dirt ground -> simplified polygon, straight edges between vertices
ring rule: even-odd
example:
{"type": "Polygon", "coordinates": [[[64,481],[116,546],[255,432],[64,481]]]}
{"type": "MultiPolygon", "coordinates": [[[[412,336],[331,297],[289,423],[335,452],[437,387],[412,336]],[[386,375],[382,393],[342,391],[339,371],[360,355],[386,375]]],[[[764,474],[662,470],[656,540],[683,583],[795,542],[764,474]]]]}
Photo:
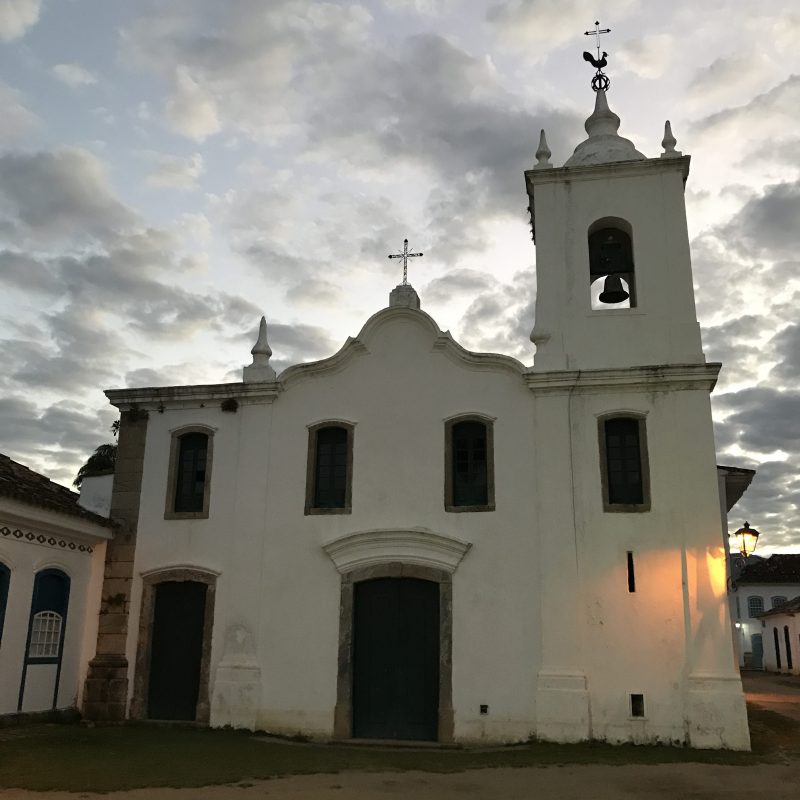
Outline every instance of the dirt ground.
{"type": "MultiPolygon", "coordinates": [[[[473,769],[457,773],[405,772],[342,772],[334,774],[301,775],[229,785],[181,789],[153,788],[107,793],[32,792],[0,788],[0,800],[86,800],[97,798],[109,800],[251,800],[258,797],[273,800],[382,800],[386,798],[408,798],[412,800],[530,800],[549,796],[557,800],[630,800],[634,798],[668,798],[672,800],[747,800],[768,794],[770,800],[798,800],[800,796],[800,759],[784,757],[783,763],[736,766],[684,763],[648,765],[634,764],[614,766],[596,764],[487,769],[473,769]]],[[[800,720],[800,678],[746,672],[742,680],[749,701],[794,720],[800,720]]]]}
{"type": "Polygon", "coordinates": [[[106,794],[35,793],[12,790],[0,791],[1,800],[73,800],[79,798],[103,798],[110,800],[249,800],[256,798],[279,800],[366,800],[389,798],[408,798],[412,800],[531,800],[548,796],[557,800],[630,800],[634,798],[668,798],[672,800],[703,800],[707,799],[748,800],[763,795],[768,786],[770,800],[796,800],[800,794],[800,763],[788,765],[762,765],[742,767],[694,764],[606,766],[595,765],[509,769],[474,770],[453,774],[435,774],[419,772],[391,773],[347,773],[288,777],[255,783],[190,789],[144,789],[106,794]]]}

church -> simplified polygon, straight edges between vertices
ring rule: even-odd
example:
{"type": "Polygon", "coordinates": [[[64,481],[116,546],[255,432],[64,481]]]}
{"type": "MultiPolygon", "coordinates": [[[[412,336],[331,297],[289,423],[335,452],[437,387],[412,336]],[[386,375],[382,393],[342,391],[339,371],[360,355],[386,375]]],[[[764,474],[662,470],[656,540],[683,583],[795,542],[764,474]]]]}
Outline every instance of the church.
{"type": "Polygon", "coordinates": [[[110,513],[118,528],[107,547],[96,651],[88,666],[81,708],[90,720],[183,720],[327,740],[425,740],[443,743],[506,743],[526,740],[673,743],[702,748],[750,749],[749,732],[726,602],[726,553],[709,401],[721,364],[705,362],[695,307],[684,195],[691,157],[679,153],[668,123],[659,156],[647,157],[618,133],[620,123],[600,86],[583,140],[563,166],[553,165],[543,131],[534,167],[524,173],[536,251],[535,353],[531,367],[505,355],[468,351],[423,310],[417,291],[404,281],[335,355],[274,373],[265,320],[240,383],[108,390],[105,394],[122,415],[110,513]]]}

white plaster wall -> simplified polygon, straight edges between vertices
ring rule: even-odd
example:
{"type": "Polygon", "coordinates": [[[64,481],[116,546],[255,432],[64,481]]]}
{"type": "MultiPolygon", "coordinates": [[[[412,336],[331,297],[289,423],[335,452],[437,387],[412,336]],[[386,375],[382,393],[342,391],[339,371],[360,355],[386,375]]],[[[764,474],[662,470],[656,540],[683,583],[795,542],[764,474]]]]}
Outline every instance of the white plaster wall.
{"type": "MultiPolygon", "coordinates": [[[[734,623],[739,622],[739,628],[734,627],[734,635],[737,640],[737,648],[740,655],[740,665],[744,667],[744,653],[752,653],[752,635],[762,633],[765,655],[768,647],[772,649],[771,639],[767,638],[767,630],[763,628],[761,619],[750,618],[748,612],[748,598],[752,596],[762,597],[764,611],[772,609],[772,597],[783,596],[790,600],[800,595],[800,584],[740,584],[735,586],[731,596],[731,615],[734,623]],[[739,602],[737,615],[737,597],[739,602]]],[[[771,618],[767,618],[768,625],[771,618]]]]}
{"type": "Polygon", "coordinates": [[[766,625],[762,630],[764,638],[764,667],[766,671],[788,674],[800,675],[800,617],[795,614],[781,614],[765,618],[766,625]],[[792,666],[790,669],[787,658],[784,626],[788,626],[791,648],[792,666]],[[777,628],[780,647],[781,665],[778,669],[773,630],[777,628]]]}
{"type": "Polygon", "coordinates": [[[81,483],[78,504],[84,508],[106,518],[110,515],[111,500],[114,476],[113,472],[106,475],[88,476],[84,478],[81,483]]]}
{"type": "Polygon", "coordinates": [[[657,160],[609,165],[581,174],[562,170],[534,172],[533,200],[537,235],[537,298],[534,337],[537,341],[536,370],[599,368],[702,361],[700,332],[695,310],[683,189],[682,162],[657,160]],[[588,231],[592,224],[603,217],[619,217],[631,225],[637,303],[636,308],[591,310],[589,270],[588,231]]]}
{"type": "Polygon", "coordinates": [[[453,698],[456,738],[463,741],[508,741],[536,734],[559,739],[595,737],[618,741],[688,741],[698,746],[748,747],[743,697],[733,658],[709,399],[706,390],[531,393],[519,372],[507,366],[475,367],[434,346],[436,336],[426,316],[389,311],[365,327],[364,348],[334,369],[293,377],[274,402],[242,403],[236,413],[223,413],[216,404],[151,411],[148,425],[128,654],[134,663],[142,572],[187,565],[219,572],[212,650],[211,682],[222,665],[228,678],[238,659],[223,651],[226,631],[237,625],[253,634],[255,656],[247,665],[248,680],[256,682],[257,709],[240,724],[280,732],[330,737],[336,696],[340,577],[321,546],[348,534],[379,528],[425,528],[473,544],[453,576],[453,698]],[[616,410],[646,414],[652,500],[649,513],[603,513],[597,431],[597,416],[616,410]],[[444,511],[444,421],[465,412],[494,417],[495,512],[453,514],[444,511]],[[304,516],[309,425],[335,418],[355,424],[352,514],[304,516]],[[192,423],[215,427],[210,513],[208,520],[163,520],[171,430],[192,423]],[[645,693],[646,719],[629,719],[629,693],[645,693]],[[627,593],[626,550],[635,553],[637,593],[627,593]]]}
{"type": "MultiPolygon", "coordinates": [[[[215,408],[168,409],[162,414],[150,412],[135,567],[136,573],[185,563],[219,571],[211,676],[220,661],[225,628],[236,623],[254,632],[261,675],[261,695],[256,726],[272,730],[331,735],[336,694],[340,577],[321,545],[349,533],[376,528],[427,528],[474,544],[454,575],[453,694],[457,737],[524,738],[534,729],[534,681],[539,655],[536,529],[531,507],[518,499],[533,496],[533,464],[531,399],[520,376],[506,369],[484,370],[465,368],[433,348],[434,337],[429,323],[404,316],[380,325],[368,343],[369,353],[357,355],[342,371],[296,381],[270,405],[242,405],[235,415],[215,408]],[[444,511],[444,420],[456,414],[477,412],[494,417],[496,512],[451,514],[444,511]],[[355,423],[352,514],[304,516],[309,425],[328,419],[345,419],[355,423]],[[196,422],[216,427],[209,520],[163,520],[171,429],[196,422]],[[489,715],[479,715],[480,704],[489,704],[489,715]]],[[[137,616],[142,584],[137,577],[132,611],[137,616]]],[[[129,657],[132,663],[136,642],[129,636],[129,657]]]]}
{"type": "MultiPolygon", "coordinates": [[[[10,540],[6,536],[0,542],[0,560],[11,568],[8,602],[0,650],[0,713],[16,713],[17,709],[35,574],[43,569],[56,568],[63,570],[71,579],[69,602],[57,706],[61,708],[75,707],[81,678],[82,653],[87,626],[96,628],[96,621],[92,617],[96,612],[96,601],[86,604],[89,586],[99,587],[99,579],[92,580],[93,558],[90,554],[23,541],[10,540]]],[[[47,665],[29,665],[29,674],[23,704],[24,711],[49,710],[52,706],[54,670],[47,665]]]]}

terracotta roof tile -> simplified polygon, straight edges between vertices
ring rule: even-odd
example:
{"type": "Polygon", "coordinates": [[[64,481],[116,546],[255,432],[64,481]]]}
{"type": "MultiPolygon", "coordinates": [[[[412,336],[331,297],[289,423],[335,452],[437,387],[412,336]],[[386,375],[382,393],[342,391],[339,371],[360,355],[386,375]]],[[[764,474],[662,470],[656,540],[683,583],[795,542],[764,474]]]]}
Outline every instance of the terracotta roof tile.
{"type": "Polygon", "coordinates": [[[769,558],[746,564],[736,579],[736,583],[800,583],[800,554],[774,554],[769,558]]]}
{"type": "Polygon", "coordinates": [[[112,521],[85,509],[78,505],[79,494],[55,482],[0,453],[0,496],[12,498],[21,502],[72,516],[79,517],[106,527],[114,527],[112,521]]]}

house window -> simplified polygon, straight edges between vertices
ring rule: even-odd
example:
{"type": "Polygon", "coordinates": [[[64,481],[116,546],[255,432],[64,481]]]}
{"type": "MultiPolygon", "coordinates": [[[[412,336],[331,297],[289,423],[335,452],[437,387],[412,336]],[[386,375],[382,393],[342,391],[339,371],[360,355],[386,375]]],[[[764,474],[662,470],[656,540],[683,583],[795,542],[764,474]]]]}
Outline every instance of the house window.
{"type": "Polygon", "coordinates": [[[754,618],[764,612],[764,602],[762,597],[758,596],[751,596],[747,598],[748,608],[748,618],[754,618]]]}
{"type": "Polygon", "coordinates": [[[0,642],[2,641],[3,627],[10,584],[10,569],[4,564],[0,562],[0,642]]]}
{"type": "Polygon", "coordinates": [[[447,421],[445,425],[445,510],[451,512],[478,511],[491,511],[495,509],[494,489],[493,422],[483,417],[469,416],[447,421]]]}
{"type": "Polygon", "coordinates": [[[629,225],[623,220],[606,219],[596,222],[589,230],[588,241],[589,253],[591,306],[593,310],[615,308],[630,308],[636,305],[632,240],[629,225]]]}
{"type": "Polygon", "coordinates": [[[776,608],[777,606],[781,605],[787,601],[787,596],[772,596],[771,599],[771,608],[776,608]]]}
{"type": "Polygon", "coordinates": [[[779,636],[777,627],[773,627],[773,635],[775,652],[776,666],[779,671],[782,667],[779,636]]]}
{"type": "Polygon", "coordinates": [[[600,463],[604,510],[610,512],[623,511],[638,512],[650,510],[649,482],[645,421],[642,417],[616,416],[604,417],[599,420],[600,463]]]}
{"type": "Polygon", "coordinates": [[[34,663],[57,663],[60,659],[63,648],[63,637],[68,605],[70,586],[70,578],[58,569],[48,569],[40,572],[35,577],[28,636],[27,661],[34,663]]]}
{"type": "Polygon", "coordinates": [[[793,668],[793,661],[790,636],[788,625],[783,627],[786,654],[787,669],[792,670],[793,668]]]}
{"type": "Polygon", "coordinates": [[[62,616],[54,611],[41,611],[34,615],[31,628],[31,636],[28,654],[29,658],[57,658],[61,639],[62,625],[62,616]]]}
{"type": "Polygon", "coordinates": [[[213,447],[213,430],[204,426],[193,426],[174,431],[172,435],[165,515],[165,519],[187,519],[208,518],[209,512],[211,470],[213,447]]]}
{"type": "Polygon", "coordinates": [[[347,423],[332,424],[323,423],[309,428],[309,442],[307,471],[306,514],[323,514],[350,513],[352,504],[353,438],[354,425],[347,423]]]}

